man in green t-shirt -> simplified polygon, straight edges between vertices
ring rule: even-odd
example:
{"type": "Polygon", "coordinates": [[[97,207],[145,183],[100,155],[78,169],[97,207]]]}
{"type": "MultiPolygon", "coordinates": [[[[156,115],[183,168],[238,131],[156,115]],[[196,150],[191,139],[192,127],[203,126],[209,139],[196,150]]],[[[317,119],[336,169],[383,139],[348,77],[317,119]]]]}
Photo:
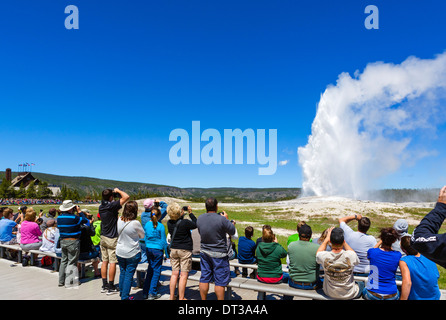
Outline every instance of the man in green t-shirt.
{"type": "Polygon", "coordinates": [[[312,230],[310,226],[304,223],[299,229],[298,235],[300,240],[292,242],[288,247],[289,261],[289,286],[300,289],[306,289],[310,290],[320,288],[321,284],[319,276],[319,266],[316,261],[316,253],[320,245],[310,242],[312,234],[312,230]]]}
{"type": "MultiPolygon", "coordinates": [[[[289,246],[291,242],[298,241],[299,239],[299,230],[301,226],[306,224],[306,222],[304,221],[300,221],[302,222],[299,222],[296,228],[297,233],[294,234],[289,236],[287,240],[287,246],[289,246]]],[[[310,242],[312,242],[312,239],[310,239],[310,242]]]]}

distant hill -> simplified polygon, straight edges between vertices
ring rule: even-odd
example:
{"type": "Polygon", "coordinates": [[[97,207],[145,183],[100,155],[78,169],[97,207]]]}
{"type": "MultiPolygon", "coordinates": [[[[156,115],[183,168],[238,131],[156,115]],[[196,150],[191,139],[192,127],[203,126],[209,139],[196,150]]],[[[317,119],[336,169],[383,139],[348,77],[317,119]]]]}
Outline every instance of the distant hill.
{"type": "MultiPolygon", "coordinates": [[[[77,190],[82,197],[96,193],[99,195],[104,189],[117,187],[138,198],[162,196],[179,198],[191,201],[201,202],[211,195],[216,198],[221,202],[270,202],[294,199],[300,196],[302,191],[301,188],[247,188],[227,187],[205,188],[183,188],[172,186],[146,183],[132,182],[127,182],[87,177],[77,177],[63,176],[43,173],[33,172],[33,176],[39,180],[48,182],[50,185],[54,185],[62,187],[64,184],[71,189],[77,190]]],[[[398,203],[407,202],[435,202],[438,196],[439,189],[384,189],[371,191],[368,200],[398,203]]],[[[6,172],[0,172],[0,181],[4,178],[6,172]]],[[[18,173],[12,173],[13,179],[18,173]]]]}
{"type": "MultiPolygon", "coordinates": [[[[235,188],[231,187],[223,188],[181,188],[173,186],[134,182],[127,182],[87,177],[76,177],[64,176],[35,172],[31,174],[39,180],[48,182],[48,184],[62,187],[64,185],[71,189],[77,190],[83,198],[88,194],[92,195],[94,193],[100,194],[104,189],[117,187],[134,196],[148,194],[152,197],[159,196],[166,196],[185,199],[191,201],[202,201],[211,196],[215,197],[221,202],[263,202],[284,200],[297,198],[301,193],[301,188],[235,188]]],[[[0,180],[4,178],[5,172],[0,172],[0,180]]],[[[13,172],[12,176],[14,177],[18,174],[13,172]]]]}

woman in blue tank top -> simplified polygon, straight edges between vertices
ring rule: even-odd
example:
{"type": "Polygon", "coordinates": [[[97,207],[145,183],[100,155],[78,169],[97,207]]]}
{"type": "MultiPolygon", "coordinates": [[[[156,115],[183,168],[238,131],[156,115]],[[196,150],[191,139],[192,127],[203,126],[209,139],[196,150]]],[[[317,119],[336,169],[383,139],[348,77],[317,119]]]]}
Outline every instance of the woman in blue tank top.
{"type": "Polygon", "coordinates": [[[400,300],[439,300],[441,296],[438,284],[439,272],[436,264],[422,255],[410,245],[410,236],[401,237],[401,249],[408,255],[401,259],[402,261],[401,267],[402,279],[401,297],[400,300]]]}

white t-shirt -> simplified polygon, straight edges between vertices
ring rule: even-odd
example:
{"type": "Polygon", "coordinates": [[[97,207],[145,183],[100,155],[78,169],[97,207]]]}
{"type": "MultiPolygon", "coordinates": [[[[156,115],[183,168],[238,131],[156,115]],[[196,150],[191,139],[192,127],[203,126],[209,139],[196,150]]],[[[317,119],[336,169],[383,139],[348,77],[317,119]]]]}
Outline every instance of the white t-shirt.
{"type": "Polygon", "coordinates": [[[140,222],[138,220],[134,220],[127,222],[125,222],[118,218],[117,225],[117,230],[119,235],[116,248],[116,255],[122,258],[128,259],[133,257],[141,251],[140,246],[139,240],[145,236],[145,233],[140,222]]]}
{"type": "Polygon", "coordinates": [[[323,267],[324,271],[323,291],[330,297],[337,299],[347,300],[355,298],[359,292],[359,286],[355,283],[353,275],[353,269],[359,262],[358,256],[354,251],[348,250],[343,250],[338,253],[334,253],[331,251],[324,251],[316,253],[316,261],[323,267]]]}
{"type": "Polygon", "coordinates": [[[55,253],[56,241],[56,230],[55,226],[50,228],[46,228],[42,236],[42,244],[39,250],[43,252],[51,252],[55,253]]]}
{"type": "Polygon", "coordinates": [[[367,251],[372,248],[376,245],[377,241],[373,236],[362,233],[363,232],[353,231],[345,222],[341,222],[340,226],[344,231],[344,239],[347,244],[355,251],[358,256],[359,260],[359,264],[354,268],[354,272],[359,273],[369,273],[370,269],[370,263],[367,257],[367,251]]]}

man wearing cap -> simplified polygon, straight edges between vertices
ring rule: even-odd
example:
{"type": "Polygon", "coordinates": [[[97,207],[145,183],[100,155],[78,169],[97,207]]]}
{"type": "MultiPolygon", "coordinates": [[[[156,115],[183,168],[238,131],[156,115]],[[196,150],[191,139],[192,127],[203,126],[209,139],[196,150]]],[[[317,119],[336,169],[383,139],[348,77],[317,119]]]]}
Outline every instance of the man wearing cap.
{"type": "Polygon", "coordinates": [[[119,211],[122,207],[130,198],[128,194],[116,188],[114,189],[105,189],[102,193],[102,201],[98,212],[101,218],[101,240],[100,245],[102,262],[101,269],[101,275],[103,283],[101,291],[103,293],[111,294],[119,292],[118,288],[114,284],[114,280],[116,272],[116,265],[118,262],[116,255],[116,248],[118,237],[117,224],[119,211]],[[115,196],[119,196],[118,200],[114,201],[115,196]],[[108,274],[108,282],[107,279],[107,272],[108,274]]]}
{"type": "Polygon", "coordinates": [[[322,285],[319,275],[319,266],[316,261],[316,253],[319,247],[318,244],[310,242],[312,235],[312,230],[310,226],[306,224],[299,227],[299,240],[290,243],[288,247],[289,261],[289,285],[295,288],[309,290],[318,288],[322,285]]]}
{"type": "Polygon", "coordinates": [[[324,271],[323,291],[328,296],[334,299],[345,300],[355,299],[360,297],[364,286],[364,282],[355,283],[353,273],[353,269],[359,262],[358,256],[355,252],[344,240],[344,231],[339,227],[335,228],[330,228],[324,241],[320,246],[316,254],[316,261],[323,267],[324,271]],[[329,241],[332,247],[332,251],[326,251],[326,248],[329,241]]]}
{"type": "MultiPolygon", "coordinates": [[[[66,281],[74,281],[77,274],[77,264],[80,251],[80,245],[81,225],[88,223],[88,218],[87,220],[79,207],[73,204],[72,200],[65,200],[59,208],[61,212],[57,218],[57,223],[59,231],[60,247],[62,256],[59,271],[59,286],[64,286],[66,281]]],[[[77,283],[73,283],[72,285],[77,285],[77,283]]]]}
{"type": "Polygon", "coordinates": [[[398,238],[392,245],[392,250],[397,251],[399,251],[402,255],[402,257],[406,256],[406,253],[402,250],[401,245],[401,238],[405,236],[411,236],[408,232],[409,225],[406,219],[399,219],[393,224],[393,229],[395,229],[398,234],[398,238]]]}

